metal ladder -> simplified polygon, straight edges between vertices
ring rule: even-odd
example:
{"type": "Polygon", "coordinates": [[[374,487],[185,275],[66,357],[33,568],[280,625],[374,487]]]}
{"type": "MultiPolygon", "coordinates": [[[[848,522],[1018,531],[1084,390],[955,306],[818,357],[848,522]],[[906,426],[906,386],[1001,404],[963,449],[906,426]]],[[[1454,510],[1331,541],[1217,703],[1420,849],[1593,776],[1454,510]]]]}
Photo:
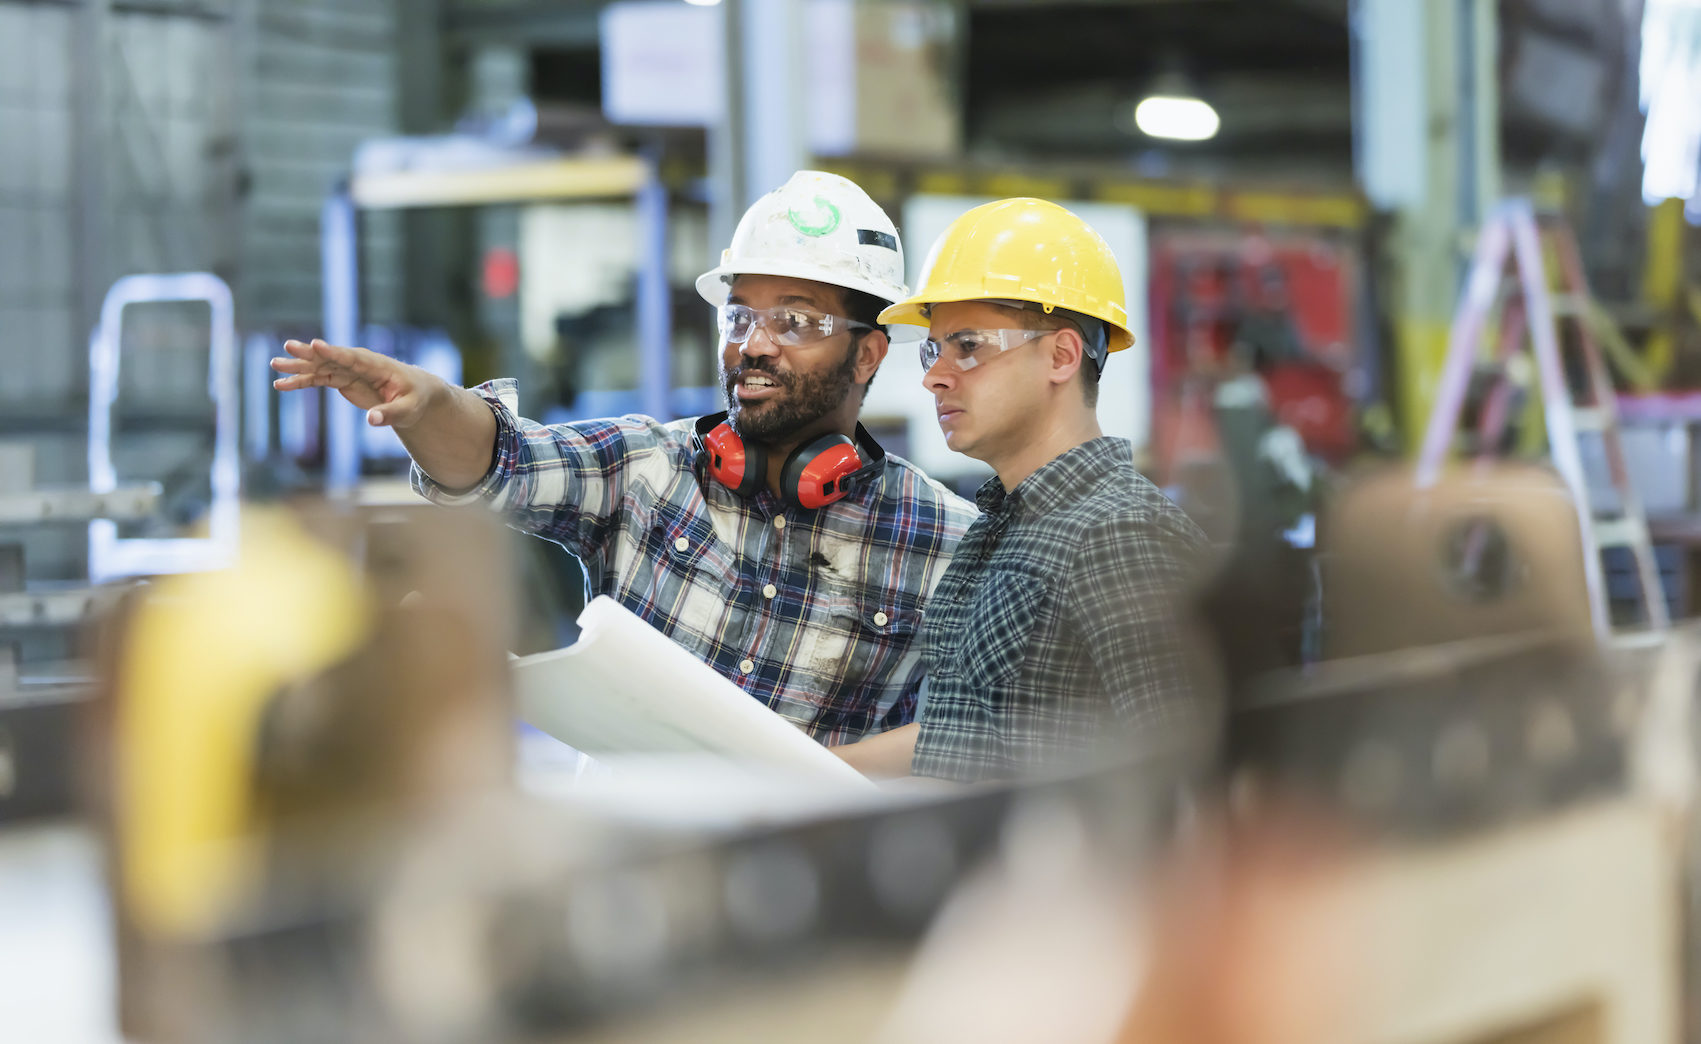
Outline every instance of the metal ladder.
{"type": "Polygon", "coordinates": [[[1561,220],[1539,217],[1528,199],[1513,199],[1498,205],[1481,229],[1465,288],[1451,326],[1447,356],[1417,464],[1417,485],[1421,490],[1434,484],[1452,445],[1485,328],[1500,304],[1494,356],[1499,375],[1484,401],[1478,421],[1479,454],[1491,454],[1505,430],[1516,386],[1507,369],[1527,341],[1536,365],[1551,457],[1575,504],[1585,553],[1584,572],[1595,633],[1603,640],[1620,640],[1635,634],[1613,628],[1601,554],[1607,548],[1627,548],[1636,568],[1644,634],[1658,634],[1670,625],[1642,503],[1629,479],[1611,379],[1588,323],[1591,300],[1574,236],[1561,220]],[[1596,514],[1582,463],[1579,437],[1587,432],[1599,435],[1619,510],[1611,514],[1596,514]],[[1575,398],[1566,372],[1565,345],[1558,323],[1572,322],[1583,394],[1575,398]],[[1556,255],[1559,293],[1551,291],[1543,244],[1556,255]],[[1507,261],[1513,262],[1515,281],[1506,279],[1507,261]]]}

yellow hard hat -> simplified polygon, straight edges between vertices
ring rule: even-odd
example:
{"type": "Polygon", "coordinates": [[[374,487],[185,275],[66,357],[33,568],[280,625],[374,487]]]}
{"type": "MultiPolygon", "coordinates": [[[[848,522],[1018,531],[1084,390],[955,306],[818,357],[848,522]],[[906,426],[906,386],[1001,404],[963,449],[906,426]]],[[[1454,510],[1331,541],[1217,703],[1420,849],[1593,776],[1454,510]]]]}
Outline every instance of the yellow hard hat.
{"type": "Polygon", "coordinates": [[[930,305],[975,300],[1015,301],[1039,305],[1047,313],[1060,308],[1104,322],[1108,351],[1120,351],[1135,342],[1128,325],[1124,286],[1116,259],[1103,238],[1074,213],[1053,203],[1033,198],[1010,198],[973,208],[955,220],[934,243],[924,264],[917,293],[881,311],[878,322],[927,326],[930,305]]]}
{"type": "Polygon", "coordinates": [[[244,889],[259,877],[254,773],[266,708],[282,688],[314,675],[353,654],[366,640],[373,624],[369,586],[350,559],[309,536],[291,516],[256,507],[243,512],[238,559],[229,569],[171,576],[157,582],[134,614],[118,660],[117,774],[123,821],[119,854],[126,908],[136,925],[151,934],[185,936],[211,931],[245,900],[244,889]]]}

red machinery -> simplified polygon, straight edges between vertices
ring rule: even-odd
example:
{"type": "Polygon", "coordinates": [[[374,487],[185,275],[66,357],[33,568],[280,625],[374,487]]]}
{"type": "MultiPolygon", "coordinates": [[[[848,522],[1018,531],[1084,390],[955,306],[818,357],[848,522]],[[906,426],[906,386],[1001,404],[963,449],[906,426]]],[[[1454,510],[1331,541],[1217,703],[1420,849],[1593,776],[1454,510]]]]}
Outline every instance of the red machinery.
{"type": "Polygon", "coordinates": [[[1160,474],[1168,477],[1179,463],[1219,453],[1213,414],[1219,382],[1254,371],[1262,378],[1266,400],[1275,420],[1296,430],[1311,453],[1335,462],[1348,455],[1355,443],[1353,405],[1346,380],[1357,364],[1353,345],[1358,262],[1350,246],[1318,234],[1288,233],[1277,235],[1178,230],[1153,234],[1150,324],[1151,328],[1157,465],[1160,474]]]}

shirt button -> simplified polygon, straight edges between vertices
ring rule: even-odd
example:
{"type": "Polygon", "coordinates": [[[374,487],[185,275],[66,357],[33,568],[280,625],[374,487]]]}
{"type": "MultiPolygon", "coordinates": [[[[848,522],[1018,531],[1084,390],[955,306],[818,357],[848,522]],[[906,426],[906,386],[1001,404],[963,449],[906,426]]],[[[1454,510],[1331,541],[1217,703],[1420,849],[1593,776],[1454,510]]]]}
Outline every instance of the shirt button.
{"type": "Polygon", "coordinates": [[[753,670],[755,665],[751,659],[745,659],[740,662],[739,667],[740,672],[747,674],[753,670]]]}
{"type": "Polygon", "coordinates": [[[763,589],[763,594],[765,598],[770,599],[774,598],[777,593],[777,589],[775,585],[771,584],[767,584],[763,589]]]}
{"type": "Polygon", "coordinates": [[[688,551],[689,543],[688,539],[682,536],[678,538],[674,541],[674,546],[678,552],[683,552],[688,551]]]}
{"type": "Polygon", "coordinates": [[[782,516],[777,516],[774,520],[774,526],[776,529],[783,530],[786,525],[786,519],[782,516]]]}
{"type": "Polygon", "coordinates": [[[889,621],[889,617],[883,612],[876,612],[872,618],[875,626],[880,627],[884,627],[889,621]]]}

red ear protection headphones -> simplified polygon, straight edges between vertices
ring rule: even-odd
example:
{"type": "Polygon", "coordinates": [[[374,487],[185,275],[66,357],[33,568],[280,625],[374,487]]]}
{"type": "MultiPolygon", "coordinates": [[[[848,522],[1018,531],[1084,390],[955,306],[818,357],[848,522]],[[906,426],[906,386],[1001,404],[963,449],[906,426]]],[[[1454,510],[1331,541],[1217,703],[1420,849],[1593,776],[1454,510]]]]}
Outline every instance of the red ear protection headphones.
{"type": "MultiPolygon", "coordinates": [[[[830,433],[797,447],[785,458],[781,473],[781,492],[788,505],[812,510],[838,501],[854,490],[850,477],[884,453],[859,425],[857,435],[871,447],[866,458],[853,440],[839,433],[830,433]]],[[[696,423],[696,467],[742,497],[754,497],[766,482],[768,454],[762,445],[743,441],[722,413],[700,418],[696,423]]]]}

